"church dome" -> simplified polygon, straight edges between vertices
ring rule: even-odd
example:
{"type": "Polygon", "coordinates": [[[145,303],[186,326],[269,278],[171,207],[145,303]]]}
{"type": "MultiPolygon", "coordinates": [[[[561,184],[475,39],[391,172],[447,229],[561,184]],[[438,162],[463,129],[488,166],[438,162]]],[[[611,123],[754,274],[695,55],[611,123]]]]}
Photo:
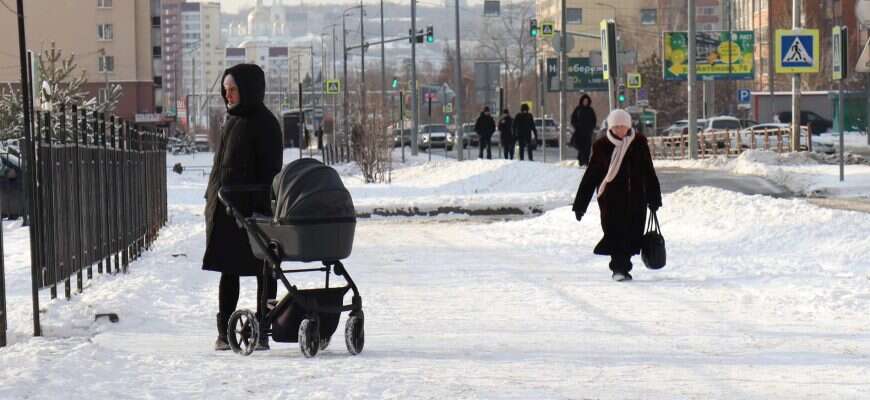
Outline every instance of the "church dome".
{"type": "Polygon", "coordinates": [[[256,6],[248,15],[248,35],[257,36],[267,36],[271,33],[270,12],[262,5],[262,0],[258,0],[256,6]]]}

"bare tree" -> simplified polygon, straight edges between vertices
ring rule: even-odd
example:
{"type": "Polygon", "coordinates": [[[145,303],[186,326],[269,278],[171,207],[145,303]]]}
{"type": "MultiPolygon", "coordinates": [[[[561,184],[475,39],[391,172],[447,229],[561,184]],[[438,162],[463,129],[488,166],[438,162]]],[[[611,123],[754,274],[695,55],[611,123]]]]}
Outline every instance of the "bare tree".
{"type": "Polygon", "coordinates": [[[528,22],[535,14],[535,3],[530,1],[515,1],[509,0],[502,3],[501,16],[494,20],[494,25],[490,25],[493,31],[481,33],[480,37],[479,48],[491,57],[500,60],[507,70],[508,81],[506,84],[509,90],[516,90],[521,88],[529,73],[533,74],[535,69],[534,60],[533,40],[528,33],[528,22]]]}

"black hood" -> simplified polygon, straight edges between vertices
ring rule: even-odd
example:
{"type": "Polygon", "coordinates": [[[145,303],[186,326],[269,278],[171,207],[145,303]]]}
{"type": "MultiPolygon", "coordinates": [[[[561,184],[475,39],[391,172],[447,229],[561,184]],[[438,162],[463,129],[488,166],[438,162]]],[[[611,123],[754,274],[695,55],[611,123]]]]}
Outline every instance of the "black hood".
{"type": "Polygon", "coordinates": [[[226,93],[223,85],[223,81],[227,75],[232,75],[235,82],[239,89],[240,97],[240,103],[236,106],[228,110],[228,114],[240,116],[247,115],[251,113],[263,103],[265,94],[265,75],[262,69],[258,65],[252,64],[238,64],[226,70],[225,71],[221,81],[221,94],[224,99],[225,104],[227,104],[226,93]]]}
{"type": "Polygon", "coordinates": [[[590,96],[586,94],[580,97],[579,104],[582,107],[591,107],[591,105],[592,101],[590,96]]]}

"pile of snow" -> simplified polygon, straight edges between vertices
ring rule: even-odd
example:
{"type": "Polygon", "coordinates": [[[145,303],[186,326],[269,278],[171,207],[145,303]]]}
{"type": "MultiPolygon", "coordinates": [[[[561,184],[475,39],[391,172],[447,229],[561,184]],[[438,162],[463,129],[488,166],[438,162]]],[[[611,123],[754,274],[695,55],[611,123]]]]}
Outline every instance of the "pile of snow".
{"type": "Polygon", "coordinates": [[[839,182],[839,165],[818,162],[825,156],[806,152],[782,153],[760,150],[749,150],[734,158],[722,156],[696,160],[655,160],[655,165],[660,168],[677,168],[719,170],[729,172],[736,175],[749,175],[765,177],[775,183],[783,186],[798,195],[809,196],[854,197],[870,197],[870,165],[857,164],[845,165],[845,182],[839,182]]]}

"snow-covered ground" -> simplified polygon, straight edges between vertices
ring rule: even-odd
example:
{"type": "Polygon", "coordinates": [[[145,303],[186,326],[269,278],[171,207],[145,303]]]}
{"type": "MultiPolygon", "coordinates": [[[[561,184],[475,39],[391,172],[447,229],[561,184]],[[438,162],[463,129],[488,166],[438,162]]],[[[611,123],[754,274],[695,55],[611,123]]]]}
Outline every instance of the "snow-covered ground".
{"type": "Polygon", "coordinates": [[[850,164],[845,166],[844,181],[839,181],[839,165],[817,161],[816,156],[806,152],[779,154],[771,151],[751,150],[743,153],[734,159],[721,156],[697,160],[655,160],[655,166],[660,167],[718,170],[726,171],[736,175],[752,175],[764,177],[787,188],[797,195],[833,197],[870,197],[870,164],[850,164]]]}
{"type": "MultiPolygon", "coordinates": [[[[304,359],[295,344],[273,344],[273,350],[246,357],[212,351],[218,275],[199,270],[204,245],[203,198],[206,176],[195,172],[169,176],[170,221],[153,247],[123,275],[101,276],[89,282],[83,296],[49,302],[43,293],[43,338],[31,338],[27,233],[17,222],[4,222],[11,346],[0,349],[0,399],[228,398],[402,399],[417,398],[458,399],[870,399],[870,214],[819,208],[801,200],[749,196],[711,188],[686,188],[665,196],[660,216],[668,247],[668,267],[648,272],[636,256],[634,283],[612,283],[605,258],[590,254],[600,236],[599,214],[594,202],[583,221],[577,224],[569,207],[558,205],[541,216],[507,221],[453,216],[430,218],[376,218],[359,220],[353,255],[345,262],[361,290],[366,314],[366,349],[354,358],[343,349],[343,320],[330,348],[313,359],[304,359]],[[118,312],[121,322],[92,321],[96,312],[118,312]]],[[[404,198],[422,203],[439,197],[474,200],[474,190],[518,201],[547,199],[540,191],[574,193],[581,171],[569,168],[564,177],[547,180],[560,167],[500,161],[454,164],[439,160],[438,168],[415,161],[393,173],[394,189],[355,183],[351,167],[342,170],[358,204],[404,198]]],[[[240,308],[253,308],[255,283],[244,280],[240,308]]],[[[293,277],[302,287],[319,284],[319,275],[293,277]]],[[[210,165],[210,157],[198,156],[196,165],[210,165]]]]}

